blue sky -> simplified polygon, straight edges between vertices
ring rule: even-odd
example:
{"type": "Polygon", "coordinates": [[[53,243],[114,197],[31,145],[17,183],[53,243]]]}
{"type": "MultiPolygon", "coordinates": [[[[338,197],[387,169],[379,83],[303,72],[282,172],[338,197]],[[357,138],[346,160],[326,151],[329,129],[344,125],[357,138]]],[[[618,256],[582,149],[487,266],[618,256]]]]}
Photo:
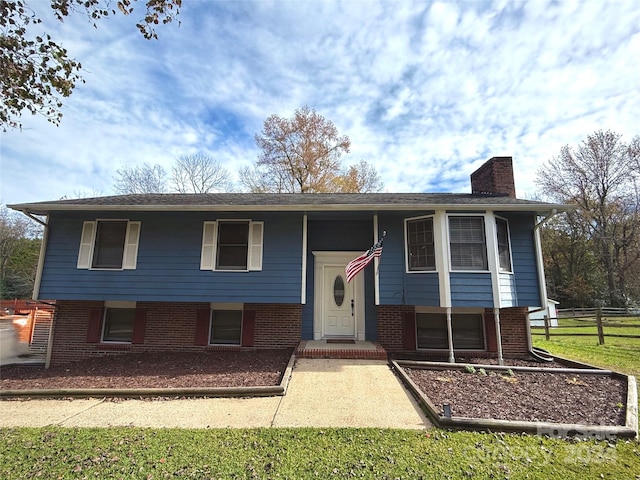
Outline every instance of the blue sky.
{"type": "Polygon", "coordinates": [[[62,23],[53,20],[42,0],[30,4],[44,20],[43,28],[83,64],[85,80],[65,102],[63,122],[58,128],[38,116],[24,115],[22,131],[1,132],[1,202],[10,204],[95,194],[112,195],[116,169],[157,162],[168,170],[178,156],[200,152],[210,155],[235,174],[240,167],[252,164],[258,154],[253,137],[271,113],[290,118],[296,108],[306,105],[317,110],[352,140],[351,152],[343,158],[346,165],[364,160],[375,166],[389,192],[469,192],[469,175],[490,156],[513,156],[518,197],[534,197],[536,170],[568,144],[574,146],[598,129],[618,131],[626,142],[640,133],[640,1],[428,2],[372,1],[184,1],[178,23],[158,27],[158,41],[145,41],[134,26],[143,13],[139,5],[131,17],[118,16],[100,21],[96,30],[83,15],[74,15],[62,23]]]}

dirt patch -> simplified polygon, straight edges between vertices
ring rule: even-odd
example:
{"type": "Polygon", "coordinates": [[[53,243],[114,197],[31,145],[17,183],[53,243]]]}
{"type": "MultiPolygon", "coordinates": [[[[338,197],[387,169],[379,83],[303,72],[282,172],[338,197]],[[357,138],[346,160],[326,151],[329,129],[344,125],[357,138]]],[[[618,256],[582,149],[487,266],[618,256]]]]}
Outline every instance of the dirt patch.
{"type": "Polygon", "coordinates": [[[139,388],[236,387],[271,386],[278,385],[290,359],[292,352],[291,348],[276,350],[232,351],[219,351],[204,353],[192,353],[158,352],[99,357],[55,367],[48,369],[17,365],[0,368],[0,389],[7,390],[74,388],[79,389],[102,388],[139,388]]]}
{"type": "Polygon", "coordinates": [[[453,416],[476,418],[521,421],[565,423],[618,426],[625,425],[627,382],[607,375],[516,372],[512,375],[504,372],[492,372],[488,370],[482,375],[476,366],[476,373],[457,370],[428,370],[409,368],[403,369],[443,415],[443,404],[450,404],[453,416]]]}

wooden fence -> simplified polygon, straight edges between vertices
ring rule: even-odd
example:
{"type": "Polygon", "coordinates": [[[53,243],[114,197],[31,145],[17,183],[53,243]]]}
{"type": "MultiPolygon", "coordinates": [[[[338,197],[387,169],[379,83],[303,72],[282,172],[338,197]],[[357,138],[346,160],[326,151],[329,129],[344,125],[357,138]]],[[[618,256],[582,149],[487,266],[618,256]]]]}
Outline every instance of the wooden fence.
{"type": "Polygon", "coordinates": [[[576,325],[565,325],[551,326],[551,320],[546,314],[544,317],[544,325],[540,326],[531,325],[532,335],[544,335],[547,341],[554,336],[597,336],[600,345],[605,345],[605,337],[618,338],[636,338],[640,339],[640,311],[621,308],[592,308],[576,309],[563,309],[557,310],[557,319],[574,319],[580,322],[576,325]],[[568,332],[570,333],[562,332],[562,329],[593,328],[595,325],[597,333],[568,332]],[[612,333],[611,328],[614,333],[616,328],[638,328],[638,334],[624,334],[612,333]],[[617,317],[636,318],[639,323],[617,323],[609,320],[617,317]],[[541,329],[545,330],[543,332],[535,331],[541,329]],[[607,330],[605,334],[605,326],[607,330]]]}

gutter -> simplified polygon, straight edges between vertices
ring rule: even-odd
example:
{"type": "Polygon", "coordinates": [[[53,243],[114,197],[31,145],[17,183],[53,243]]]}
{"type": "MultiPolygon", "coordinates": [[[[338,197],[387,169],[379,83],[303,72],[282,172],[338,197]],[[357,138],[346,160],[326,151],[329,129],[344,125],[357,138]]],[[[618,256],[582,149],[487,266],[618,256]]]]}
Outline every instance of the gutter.
{"type": "Polygon", "coordinates": [[[35,214],[45,215],[47,212],[58,211],[177,211],[184,212],[191,211],[195,212],[202,211],[210,212],[215,211],[233,212],[250,211],[265,211],[274,212],[279,211],[302,212],[351,211],[417,211],[434,210],[461,211],[534,211],[540,216],[551,209],[560,211],[566,209],[567,205],[555,204],[540,204],[476,203],[428,203],[420,204],[416,203],[352,204],[339,203],[337,204],[275,204],[271,205],[265,204],[248,205],[244,204],[184,205],[142,205],[132,204],[128,205],[48,204],[20,204],[6,205],[10,208],[20,211],[29,216],[35,214]]]}

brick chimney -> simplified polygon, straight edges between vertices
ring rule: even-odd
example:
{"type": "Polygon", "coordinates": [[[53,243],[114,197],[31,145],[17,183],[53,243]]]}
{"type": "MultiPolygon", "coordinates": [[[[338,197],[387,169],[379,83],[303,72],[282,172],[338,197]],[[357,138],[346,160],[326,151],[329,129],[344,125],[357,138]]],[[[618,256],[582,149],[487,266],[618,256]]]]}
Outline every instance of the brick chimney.
{"type": "Polygon", "coordinates": [[[512,157],[492,157],[479,168],[471,174],[471,182],[472,194],[505,195],[515,199],[516,197],[512,161],[512,157]]]}

